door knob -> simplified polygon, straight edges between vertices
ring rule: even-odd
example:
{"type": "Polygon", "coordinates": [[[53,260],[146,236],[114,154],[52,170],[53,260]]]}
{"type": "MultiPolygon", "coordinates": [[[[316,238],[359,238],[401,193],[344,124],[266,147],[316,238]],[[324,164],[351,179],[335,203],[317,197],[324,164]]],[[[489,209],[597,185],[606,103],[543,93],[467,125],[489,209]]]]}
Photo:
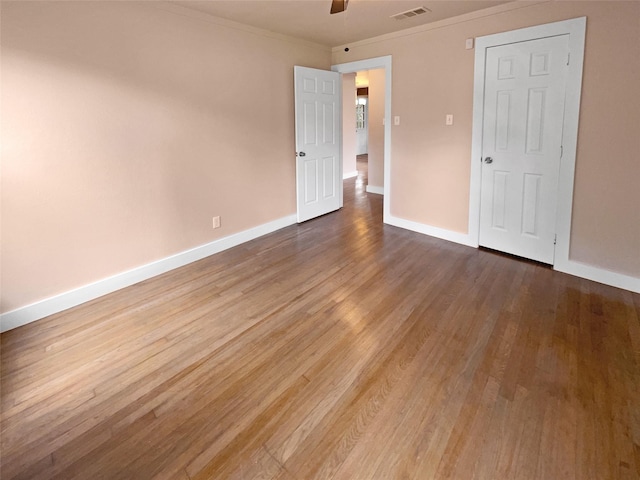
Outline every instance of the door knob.
{"type": "Polygon", "coordinates": [[[301,157],[307,156],[306,155],[306,153],[304,152],[299,152],[297,155],[301,157]]]}
{"type": "Polygon", "coordinates": [[[490,164],[494,162],[493,161],[492,157],[486,157],[484,160],[484,161],[486,164],[490,164]]]}

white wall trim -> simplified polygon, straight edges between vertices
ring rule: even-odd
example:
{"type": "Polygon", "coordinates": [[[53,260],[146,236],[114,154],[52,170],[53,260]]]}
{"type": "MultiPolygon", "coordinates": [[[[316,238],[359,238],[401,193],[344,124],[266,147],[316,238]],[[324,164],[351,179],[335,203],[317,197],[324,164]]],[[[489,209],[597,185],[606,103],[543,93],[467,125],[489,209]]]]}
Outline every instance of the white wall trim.
{"type": "Polygon", "coordinates": [[[344,173],[343,175],[343,179],[347,179],[355,177],[357,177],[358,173],[358,171],[354,171],[352,172],[344,173]]]}
{"type": "Polygon", "coordinates": [[[640,293],[640,278],[633,277],[575,261],[571,260],[561,265],[554,265],[554,269],[558,271],[600,283],[611,286],[631,291],[636,293],[640,293]]]}
{"type": "Polygon", "coordinates": [[[220,17],[184,6],[176,2],[161,1],[143,2],[143,6],[162,10],[172,14],[215,25],[221,27],[241,31],[247,33],[270,38],[298,45],[302,45],[324,51],[331,51],[331,47],[329,46],[272,31],[238,22],[220,17]]]}
{"type": "Polygon", "coordinates": [[[385,56],[346,63],[333,65],[331,69],[341,74],[348,73],[355,73],[359,71],[382,68],[385,69],[385,104],[384,123],[385,127],[384,132],[384,173],[383,186],[384,190],[383,209],[383,223],[389,223],[391,194],[390,188],[391,182],[391,128],[392,124],[391,120],[392,96],[392,56],[385,56]]]}
{"type": "Polygon", "coordinates": [[[404,219],[398,217],[390,216],[386,223],[398,227],[434,237],[463,245],[477,248],[477,246],[472,240],[468,234],[461,233],[417,222],[404,219]]]}
{"type": "Polygon", "coordinates": [[[34,303],[0,315],[0,331],[7,331],[81,304],[99,297],[209,256],[220,252],[296,223],[296,215],[290,215],[211,242],[118,274],[34,303]]]}
{"type": "Polygon", "coordinates": [[[367,185],[365,189],[367,193],[377,194],[382,195],[384,195],[384,188],[379,186],[367,185]]]}
{"type": "Polygon", "coordinates": [[[425,32],[463,23],[478,19],[491,17],[512,11],[535,6],[542,3],[547,3],[554,0],[529,0],[520,2],[510,2],[460,15],[429,23],[369,38],[332,47],[332,52],[336,53],[343,50],[346,47],[352,48],[359,47],[419,34],[425,32]]]}
{"type": "MultiPolygon", "coordinates": [[[[555,265],[554,269],[560,272],[586,279],[592,281],[637,293],[640,293],[640,278],[633,277],[575,261],[569,261],[560,265],[555,265]]],[[[475,248],[478,248],[477,242],[469,235],[391,216],[386,223],[390,225],[438,238],[444,240],[475,248]]]]}

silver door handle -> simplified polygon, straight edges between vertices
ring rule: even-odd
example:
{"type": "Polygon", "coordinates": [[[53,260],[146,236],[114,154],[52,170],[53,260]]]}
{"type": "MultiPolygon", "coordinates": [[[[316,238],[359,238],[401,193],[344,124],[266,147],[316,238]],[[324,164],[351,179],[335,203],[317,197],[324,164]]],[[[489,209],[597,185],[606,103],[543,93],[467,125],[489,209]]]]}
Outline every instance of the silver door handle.
{"type": "Polygon", "coordinates": [[[486,157],[484,160],[484,161],[486,164],[490,164],[494,162],[493,161],[492,157],[486,157]]]}

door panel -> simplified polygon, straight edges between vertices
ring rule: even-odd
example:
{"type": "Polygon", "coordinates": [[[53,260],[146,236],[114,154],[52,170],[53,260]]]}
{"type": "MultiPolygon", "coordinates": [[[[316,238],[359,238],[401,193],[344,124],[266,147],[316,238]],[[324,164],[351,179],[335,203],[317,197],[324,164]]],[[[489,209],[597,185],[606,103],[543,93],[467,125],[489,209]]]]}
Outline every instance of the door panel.
{"type": "Polygon", "coordinates": [[[304,201],[305,205],[313,204],[318,201],[318,191],[317,187],[318,183],[317,179],[318,173],[318,169],[317,160],[313,159],[303,160],[304,180],[304,201]]]}
{"type": "Polygon", "coordinates": [[[322,130],[323,136],[323,145],[327,146],[331,146],[335,144],[335,129],[336,119],[335,104],[331,103],[322,103],[322,110],[323,126],[322,130]]]}
{"type": "Polygon", "coordinates": [[[542,175],[526,173],[524,176],[524,182],[522,203],[523,207],[522,216],[522,234],[534,237],[539,239],[539,223],[536,219],[540,209],[540,188],[542,181],[542,175]]]}
{"type": "Polygon", "coordinates": [[[506,230],[507,221],[506,223],[507,214],[506,209],[507,201],[506,197],[509,172],[497,171],[493,171],[493,193],[492,204],[493,208],[492,223],[492,227],[496,229],[506,230]]]}
{"type": "Polygon", "coordinates": [[[323,181],[323,199],[329,199],[333,198],[337,195],[335,182],[334,180],[336,175],[337,158],[333,157],[326,157],[322,159],[324,176],[323,181]]]}
{"type": "Polygon", "coordinates": [[[341,102],[339,85],[340,77],[338,73],[295,66],[294,70],[295,82],[296,165],[297,211],[298,222],[302,222],[330,212],[339,209],[341,205],[342,193],[340,122],[341,102]]]}
{"type": "Polygon", "coordinates": [[[317,115],[316,110],[316,104],[312,102],[304,102],[304,106],[303,131],[303,146],[315,145],[317,143],[316,140],[317,129],[316,124],[317,115]]]}
{"type": "Polygon", "coordinates": [[[552,264],[554,253],[556,204],[564,109],[565,83],[568,53],[568,36],[564,35],[488,48],[486,56],[480,226],[480,245],[524,257],[552,264]]]}

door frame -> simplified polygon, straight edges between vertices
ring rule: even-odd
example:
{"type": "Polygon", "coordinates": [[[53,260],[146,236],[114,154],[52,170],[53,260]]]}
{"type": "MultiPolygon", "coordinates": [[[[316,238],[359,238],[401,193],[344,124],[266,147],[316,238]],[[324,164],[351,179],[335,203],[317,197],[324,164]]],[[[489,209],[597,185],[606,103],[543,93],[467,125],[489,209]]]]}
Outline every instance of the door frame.
{"type": "Polygon", "coordinates": [[[331,70],[342,74],[353,73],[364,70],[381,69],[385,69],[385,102],[384,125],[384,147],[383,170],[384,177],[383,182],[383,223],[387,223],[390,216],[390,206],[391,194],[390,190],[391,180],[391,108],[392,58],[389,54],[388,56],[379,57],[346,63],[332,65],[331,70]]]}
{"type": "Polygon", "coordinates": [[[584,55],[586,24],[586,17],[572,19],[520,29],[476,38],[474,76],[472,147],[471,157],[469,219],[469,237],[474,243],[475,248],[479,246],[481,182],[482,139],[484,110],[485,59],[488,48],[513,43],[561,35],[569,35],[569,47],[570,57],[566,80],[565,101],[562,142],[557,198],[556,229],[556,245],[553,269],[566,271],[569,266],[569,255],[577,142],[584,55]]]}

